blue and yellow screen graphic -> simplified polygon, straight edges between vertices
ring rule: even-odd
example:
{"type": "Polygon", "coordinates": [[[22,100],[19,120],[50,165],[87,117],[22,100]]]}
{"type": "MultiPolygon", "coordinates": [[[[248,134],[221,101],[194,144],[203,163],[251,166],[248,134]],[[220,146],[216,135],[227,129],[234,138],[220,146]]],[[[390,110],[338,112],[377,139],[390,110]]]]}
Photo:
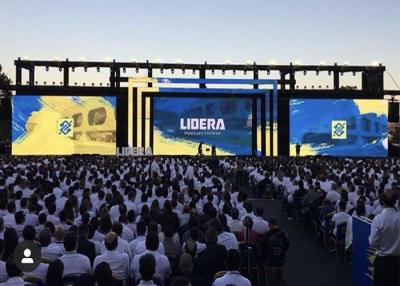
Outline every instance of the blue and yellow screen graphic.
{"type": "Polygon", "coordinates": [[[215,146],[217,155],[251,155],[252,134],[251,117],[252,116],[251,99],[241,98],[231,98],[227,99],[223,98],[157,97],[154,101],[154,154],[159,155],[194,155],[198,154],[198,147],[201,142],[203,143],[203,154],[210,154],[211,146],[215,146]]]}
{"type": "Polygon", "coordinates": [[[300,156],[317,155],[342,156],[363,157],[386,157],[388,154],[388,104],[386,100],[363,100],[341,99],[292,99],[290,102],[290,156],[296,155],[296,145],[300,144],[300,156]]]}
{"type": "Polygon", "coordinates": [[[84,154],[91,154],[114,155],[116,152],[116,98],[111,96],[50,96],[21,95],[13,97],[12,104],[12,155],[61,155],[84,154]]]}

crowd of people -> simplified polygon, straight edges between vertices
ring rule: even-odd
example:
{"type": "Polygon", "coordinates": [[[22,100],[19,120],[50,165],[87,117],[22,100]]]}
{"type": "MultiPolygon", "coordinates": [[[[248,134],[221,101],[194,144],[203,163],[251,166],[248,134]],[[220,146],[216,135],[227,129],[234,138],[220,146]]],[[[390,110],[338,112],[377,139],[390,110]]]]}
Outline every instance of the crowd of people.
{"type": "MultiPolygon", "coordinates": [[[[278,196],[280,195],[290,220],[295,216],[306,224],[314,223],[317,238],[325,241],[332,236],[337,241],[345,240],[345,250],[351,254],[353,234],[352,222],[355,217],[371,223],[371,233],[368,239],[370,246],[376,250],[376,258],[374,262],[374,285],[400,285],[400,189],[400,160],[396,158],[382,159],[349,159],[311,157],[303,159],[282,159],[272,163],[275,167],[275,171],[270,172],[269,180],[278,196]]],[[[253,189],[258,189],[256,184],[253,189]]]]}
{"type": "Polygon", "coordinates": [[[373,218],[370,244],[378,250],[375,275],[378,282],[398,280],[398,272],[389,270],[398,267],[400,252],[400,218],[399,211],[400,164],[398,159],[349,159],[312,157],[306,158],[216,158],[211,161],[196,157],[135,158],[125,157],[74,156],[70,157],[0,157],[0,279],[1,285],[24,285],[28,282],[51,286],[70,281],[78,285],[203,285],[252,285],[243,270],[245,265],[241,245],[255,245],[258,262],[269,261],[269,246],[280,247],[285,253],[289,248],[289,241],[286,233],[280,229],[275,218],[265,219],[263,207],[254,208],[248,197],[253,190],[255,197],[263,197],[267,191],[281,197],[291,219],[295,213],[315,219],[333,235],[338,235],[346,224],[346,247],[352,244],[352,216],[373,218]],[[35,242],[41,248],[41,263],[33,272],[23,272],[15,265],[14,252],[18,244],[25,241],[35,242]]]}
{"type": "Polygon", "coordinates": [[[0,279],[1,285],[25,285],[29,283],[52,286],[70,282],[76,285],[166,285],[251,285],[251,281],[242,274],[245,265],[241,244],[252,245],[257,249],[257,261],[268,261],[268,247],[277,242],[286,251],[289,246],[287,235],[280,229],[276,220],[272,218],[266,221],[263,207],[254,208],[247,195],[248,182],[260,182],[261,175],[256,177],[248,168],[252,166],[252,161],[231,158],[218,160],[218,165],[197,157],[177,158],[135,158],[125,157],[75,156],[68,157],[0,157],[0,279]],[[22,242],[34,242],[41,248],[40,264],[34,271],[22,271],[15,262],[15,249],[22,242]],[[251,172],[251,178],[246,177],[251,172]]]}

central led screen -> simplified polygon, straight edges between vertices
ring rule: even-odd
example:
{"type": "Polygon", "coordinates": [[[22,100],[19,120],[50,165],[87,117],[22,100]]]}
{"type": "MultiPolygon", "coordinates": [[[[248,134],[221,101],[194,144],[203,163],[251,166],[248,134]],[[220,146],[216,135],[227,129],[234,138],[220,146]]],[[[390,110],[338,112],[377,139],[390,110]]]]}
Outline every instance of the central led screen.
{"type": "Polygon", "coordinates": [[[252,143],[252,106],[251,99],[234,97],[226,98],[221,97],[217,98],[201,98],[201,96],[196,98],[186,97],[154,97],[154,149],[153,151],[155,155],[194,155],[198,154],[199,144],[202,143],[203,154],[210,154],[213,145],[215,146],[217,155],[251,155],[252,143]]]}

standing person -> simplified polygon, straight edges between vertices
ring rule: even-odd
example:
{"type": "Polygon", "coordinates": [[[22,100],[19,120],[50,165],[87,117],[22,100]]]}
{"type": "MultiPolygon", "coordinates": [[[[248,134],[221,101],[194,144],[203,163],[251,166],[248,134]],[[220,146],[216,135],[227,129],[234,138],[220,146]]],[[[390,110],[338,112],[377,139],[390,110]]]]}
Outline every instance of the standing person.
{"type": "Polygon", "coordinates": [[[198,156],[202,156],[203,154],[202,145],[203,147],[203,142],[201,141],[198,146],[198,156]]]}
{"type": "Polygon", "coordinates": [[[296,153],[296,157],[299,157],[300,155],[301,149],[301,145],[298,141],[296,145],[295,144],[296,153]]]}
{"type": "Polygon", "coordinates": [[[216,155],[216,146],[214,145],[212,145],[211,151],[211,155],[212,157],[216,157],[217,153],[216,155]]]}
{"type": "Polygon", "coordinates": [[[382,194],[383,211],[372,220],[371,233],[369,239],[370,246],[377,249],[377,255],[374,264],[374,286],[396,286],[400,285],[400,235],[399,237],[400,229],[400,216],[399,212],[396,208],[396,194],[392,191],[387,191],[382,194]]]}

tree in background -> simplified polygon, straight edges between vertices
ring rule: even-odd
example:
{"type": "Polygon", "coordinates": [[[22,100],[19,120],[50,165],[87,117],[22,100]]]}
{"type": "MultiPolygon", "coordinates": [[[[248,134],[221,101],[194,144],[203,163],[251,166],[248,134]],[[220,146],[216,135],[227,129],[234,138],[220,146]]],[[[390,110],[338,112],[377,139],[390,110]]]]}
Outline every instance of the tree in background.
{"type": "Polygon", "coordinates": [[[9,96],[11,95],[11,91],[5,87],[7,87],[10,86],[11,82],[11,80],[7,75],[2,72],[2,67],[0,63],[0,95],[5,96],[9,96]]]}
{"type": "Polygon", "coordinates": [[[11,84],[11,79],[7,75],[2,72],[2,67],[0,64],[0,154],[9,153],[11,134],[11,97],[12,93],[9,87],[11,84]]]}

